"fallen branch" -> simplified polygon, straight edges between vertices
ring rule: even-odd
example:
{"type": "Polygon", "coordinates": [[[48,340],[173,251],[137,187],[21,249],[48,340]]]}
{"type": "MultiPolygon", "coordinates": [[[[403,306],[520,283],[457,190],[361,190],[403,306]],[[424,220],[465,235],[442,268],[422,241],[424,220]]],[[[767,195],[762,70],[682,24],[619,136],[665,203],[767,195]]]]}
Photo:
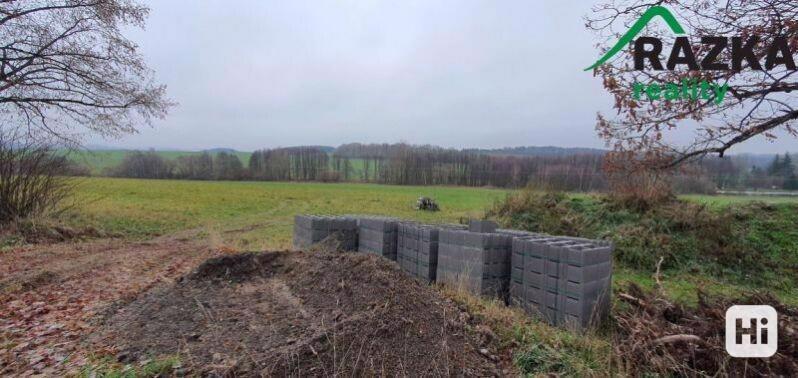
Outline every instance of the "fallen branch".
{"type": "Polygon", "coordinates": [[[618,296],[623,300],[632,304],[636,305],[640,307],[646,307],[646,305],[644,301],[640,299],[625,293],[619,293],[618,296]]]}
{"type": "Polygon", "coordinates": [[[664,256],[661,256],[659,260],[656,265],[656,270],[654,276],[655,281],[658,289],[661,293],[663,293],[663,289],[660,277],[661,264],[662,264],[664,260],[664,256]]]}

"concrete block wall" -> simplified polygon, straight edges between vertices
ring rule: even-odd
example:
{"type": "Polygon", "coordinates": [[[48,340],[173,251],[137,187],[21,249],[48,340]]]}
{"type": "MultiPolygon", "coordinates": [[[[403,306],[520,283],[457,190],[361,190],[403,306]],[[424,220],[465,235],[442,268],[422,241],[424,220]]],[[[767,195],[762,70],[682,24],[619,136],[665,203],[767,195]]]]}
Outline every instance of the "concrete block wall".
{"type": "Polygon", "coordinates": [[[512,236],[495,233],[476,233],[460,230],[439,230],[438,263],[436,274],[436,281],[457,287],[462,286],[473,293],[481,295],[505,297],[509,283],[512,236]]]}
{"type": "Polygon", "coordinates": [[[451,230],[464,229],[464,227],[459,225],[433,225],[403,222],[398,224],[397,261],[404,271],[424,281],[431,282],[435,282],[437,271],[439,240],[439,233],[441,229],[451,230]]]}
{"type": "Polygon", "coordinates": [[[395,261],[397,253],[397,236],[399,220],[394,218],[384,217],[374,217],[366,216],[358,218],[358,251],[360,252],[376,254],[395,261]]]}
{"type": "Polygon", "coordinates": [[[348,217],[311,215],[296,215],[295,218],[293,234],[293,244],[295,248],[302,249],[307,248],[329,237],[334,237],[339,244],[341,249],[345,251],[353,251],[357,250],[358,233],[356,219],[348,217]]]}
{"type": "Polygon", "coordinates": [[[296,248],[306,248],[331,236],[335,236],[343,250],[372,253],[397,261],[405,272],[428,282],[439,282],[456,287],[462,286],[475,294],[505,298],[509,295],[510,302],[523,308],[528,312],[538,314],[552,324],[575,328],[585,328],[600,321],[608,315],[610,307],[613,245],[609,242],[571,237],[554,236],[517,230],[495,228],[489,223],[470,223],[467,231],[462,225],[428,225],[401,221],[394,218],[370,216],[330,216],[296,215],[294,230],[294,244],[296,248]],[[473,232],[469,230],[490,230],[490,232],[473,232]]]}
{"type": "Polygon", "coordinates": [[[512,302],[519,305],[529,312],[539,314],[553,325],[563,325],[574,328],[584,328],[604,318],[608,313],[610,305],[613,245],[609,242],[578,238],[536,235],[524,237],[515,237],[512,245],[510,296],[512,302]]]}

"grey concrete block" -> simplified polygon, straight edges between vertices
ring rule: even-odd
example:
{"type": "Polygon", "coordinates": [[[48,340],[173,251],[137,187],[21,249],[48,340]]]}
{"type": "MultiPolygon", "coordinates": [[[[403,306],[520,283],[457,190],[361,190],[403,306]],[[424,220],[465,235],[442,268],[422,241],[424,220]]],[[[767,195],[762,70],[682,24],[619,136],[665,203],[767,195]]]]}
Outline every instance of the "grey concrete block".
{"type": "Polygon", "coordinates": [[[511,266],[514,281],[517,285],[520,277],[520,288],[514,289],[512,303],[521,303],[523,308],[531,313],[537,313],[552,324],[585,327],[607,317],[611,287],[612,263],[612,243],[579,238],[536,235],[515,237],[512,243],[511,266]]]}
{"type": "Polygon", "coordinates": [[[425,281],[431,282],[436,280],[439,254],[439,229],[454,229],[458,228],[457,226],[445,225],[433,225],[403,222],[398,224],[397,231],[398,236],[397,245],[397,256],[405,258],[414,264],[412,271],[414,276],[425,281]]]}
{"type": "Polygon", "coordinates": [[[392,260],[397,260],[397,240],[399,220],[394,218],[373,216],[362,216],[357,218],[358,240],[358,251],[360,252],[376,254],[392,260]]]}
{"type": "Polygon", "coordinates": [[[351,218],[335,216],[301,215],[296,215],[294,225],[293,240],[295,248],[307,248],[330,237],[334,237],[337,241],[341,249],[347,251],[355,250],[357,246],[357,235],[356,220],[351,218]]]}
{"type": "Polygon", "coordinates": [[[510,269],[512,238],[507,235],[487,233],[476,233],[459,230],[441,230],[439,238],[437,275],[439,282],[455,286],[463,286],[476,294],[505,297],[510,285],[510,269]]]}
{"type": "Polygon", "coordinates": [[[468,231],[475,233],[490,233],[494,232],[498,227],[498,223],[488,220],[482,220],[470,219],[469,224],[468,231]]]}

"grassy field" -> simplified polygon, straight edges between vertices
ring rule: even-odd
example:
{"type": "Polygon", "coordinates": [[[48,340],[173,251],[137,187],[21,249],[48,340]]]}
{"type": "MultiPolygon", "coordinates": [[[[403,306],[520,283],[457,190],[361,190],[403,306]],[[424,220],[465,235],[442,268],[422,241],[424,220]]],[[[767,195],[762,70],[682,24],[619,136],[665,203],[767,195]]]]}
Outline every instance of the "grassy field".
{"type": "MultiPolygon", "coordinates": [[[[182,230],[200,228],[217,243],[239,250],[285,249],[290,247],[293,216],[299,213],[338,214],[381,214],[429,222],[458,222],[461,218],[480,217],[498,200],[505,198],[510,191],[484,188],[394,186],[383,185],[264,182],[205,182],[195,181],[89,178],[81,179],[73,201],[73,208],[64,215],[66,223],[78,227],[88,225],[137,239],[172,233],[182,230]],[[438,213],[419,212],[412,208],[419,196],[434,197],[442,207],[438,213]]],[[[687,270],[674,270],[665,273],[671,277],[666,285],[673,297],[690,304],[696,301],[694,288],[702,287],[711,292],[733,293],[756,288],[743,282],[735,282],[692,273],[687,270]]],[[[797,198],[686,196],[691,201],[705,203],[716,209],[733,203],[759,201],[777,204],[798,203],[797,198]]],[[[619,268],[616,277],[617,282],[635,282],[651,287],[650,270],[619,268]]],[[[591,194],[569,195],[576,201],[591,204],[591,194]]],[[[798,297],[782,291],[781,296],[791,303],[798,303],[798,297]]],[[[597,232],[605,234],[615,228],[607,228],[597,232]]],[[[642,263],[647,267],[654,264],[642,263]]]]}
{"type": "Polygon", "coordinates": [[[490,204],[506,195],[507,191],[475,188],[395,186],[364,184],[335,184],[267,182],[217,182],[89,178],[81,179],[73,203],[73,210],[66,213],[67,221],[76,226],[90,224],[107,231],[121,233],[137,238],[170,233],[184,229],[204,227],[212,232],[217,231],[223,235],[226,231],[252,229],[238,234],[228,242],[237,248],[250,249],[281,249],[290,247],[290,233],[294,215],[300,213],[347,214],[385,214],[431,222],[456,222],[462,217],[479,217],[490,204]],[[438,213],[418,212],[412,208],[419,196],[434,197],[442,208],[438,213]]]}
{"type": "Polygon", "coordinates": [[[680,197],[682,198],[699,203],[703,203],[711,206],[718,207],[726,206],[732,204],[737,204],[753,202],[762,202],[772,204],[794,204],[798,203],[798,196],[770,196],[766,195],[758,196],[728,195],[685,195],[680,197]]]}

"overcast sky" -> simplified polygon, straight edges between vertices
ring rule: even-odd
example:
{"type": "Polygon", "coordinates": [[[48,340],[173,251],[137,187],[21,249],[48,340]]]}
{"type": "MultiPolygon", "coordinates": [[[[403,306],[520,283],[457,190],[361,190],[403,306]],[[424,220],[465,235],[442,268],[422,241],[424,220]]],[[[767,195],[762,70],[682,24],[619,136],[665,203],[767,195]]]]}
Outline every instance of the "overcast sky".
{"type": "MultiPolygon", "coordinates": [[[[242,150],[295,145],[337,145],[350,142],[404,142],[462,148],[543,145],[574,147],[604,147],[594,132],[596,112],[611,113],[612,98],[601,88],[601,80],[581,70],[598,58],[594,35],[585,29],[583,19],[595,1],[505,1],[423,0],[417,1],[323,0],[150,1],[151,13],[146,30],[129,32],[160,82],[167,84],[169,96],[180,104],[166,119],[140,133],[117,140],[92,140],[91,144],[126,148],[197,149],[228,147],[242,150]]],[[[773,145],[760,139],[732,152],[768,152],[798,149],[795,139],[784,138],[773,145]]]]}

